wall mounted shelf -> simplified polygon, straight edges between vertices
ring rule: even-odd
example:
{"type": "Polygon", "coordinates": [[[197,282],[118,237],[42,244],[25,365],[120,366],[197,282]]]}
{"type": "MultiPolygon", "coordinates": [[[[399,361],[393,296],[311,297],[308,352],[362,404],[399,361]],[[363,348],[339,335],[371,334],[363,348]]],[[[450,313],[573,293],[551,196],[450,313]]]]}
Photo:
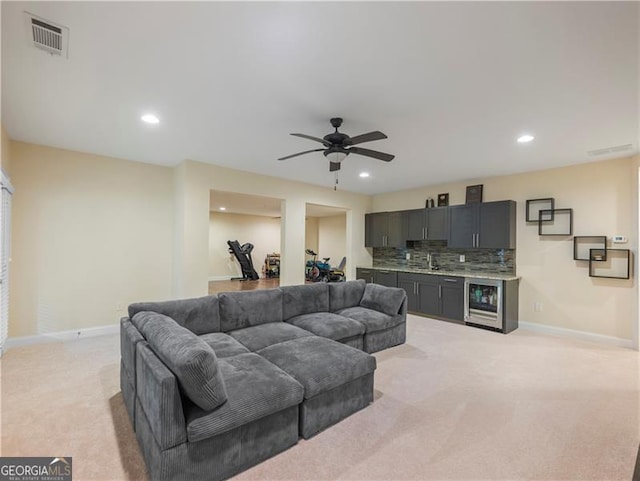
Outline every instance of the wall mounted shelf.
{"type": "Polygon", "coordinates": [[[607,236],[574,236],[573,259],[576,260],[587,261],[591,260],[590,255],[591,250],[601,251],[593,254],[597,256],[594,260],[601,261],[606,260],[607,250],[606,244],[607,240],[607,236]]]}
{"type": "Polygon", "coordinates": [[[573,232],[573,217],[571,208],[564,208],[562,209],[540,209],[538,212],[538,234],[541,236],[571,236],[573,232]]]}
{"type": "Polygon", "coordinates": [[[627,249],[607,249],[606,260],[598,260],[597,258],[602,255],[603,249],[590,249],[589,272],[589,277],[621,279],[630,279],[631,265],[631,252],[627,249]]]}
{"type": "MultiPolygon", "coordinates": [[[[526,222],[539,222],[539,210],[554,210],[554,198],[543,198],[541,199],[532,199],[526,201],[526,222]]],[[[553,220],[552,212],[550,215],[546,215],[542,220],[553,220]]]]}

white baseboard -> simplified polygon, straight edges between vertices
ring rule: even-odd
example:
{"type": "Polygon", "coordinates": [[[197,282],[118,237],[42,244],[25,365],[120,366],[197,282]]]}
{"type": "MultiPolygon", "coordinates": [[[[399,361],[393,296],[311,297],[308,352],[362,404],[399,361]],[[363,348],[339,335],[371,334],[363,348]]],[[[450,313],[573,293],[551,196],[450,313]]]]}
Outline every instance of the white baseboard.
{"type": "Polygon", "coordinates": [[[564,328],[523,321],[519,321],[519,328],[523,328],[535,332],[569,338],[588,341],[615,346],[620,347],[634,349],[633,341],[615,337],[564,328]]]}
{"type": "Polygon", "coordinates": [[[77,340],[93,337],[114,334],[118,334],[120,328],[119,324],[110,325],[91,328],[55,332],[44,334],[40,334],[31,336],[15,337],[11,337],[6,340],[3,347],[3,351],[15,347],[37,344],[55,342],[77,340]]]}
{"type": "Polygon", "coordinates": [[[232,276],[210,276],[208,279],[208,281],[227,281],[232,279],[232,276]]]}

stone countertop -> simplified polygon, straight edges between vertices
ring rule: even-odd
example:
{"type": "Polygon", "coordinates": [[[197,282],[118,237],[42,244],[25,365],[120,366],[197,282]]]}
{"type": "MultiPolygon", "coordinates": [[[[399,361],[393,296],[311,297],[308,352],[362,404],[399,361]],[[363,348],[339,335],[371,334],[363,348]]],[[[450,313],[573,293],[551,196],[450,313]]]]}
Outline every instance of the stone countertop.
{"type": "Polygon", "coordinates": [[[431,274],[429,275],[452,276],[465,277],[494,280],[503,280],[505,281],[518,280],[521,278],[515,275],[496,272],[490,272],[466,270],[459,270],[455,271],[447,270],[434,270],[404,267],[390,266],[381,266],[369,267],[357,266],[357,268],[364,269],[372,269],[408,273],[431,274]]]}

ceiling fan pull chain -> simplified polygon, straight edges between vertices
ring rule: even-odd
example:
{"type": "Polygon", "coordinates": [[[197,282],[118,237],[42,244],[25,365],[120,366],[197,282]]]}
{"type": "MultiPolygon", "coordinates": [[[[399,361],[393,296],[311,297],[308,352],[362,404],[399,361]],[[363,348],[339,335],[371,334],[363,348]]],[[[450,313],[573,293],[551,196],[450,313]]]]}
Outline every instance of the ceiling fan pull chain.
{"type": "Polygon", "coordinates": [[[338,171],[336,171],[335,174],[335,180],[334,191],[338,190],[337,189],[337,186],[339,182],[338,175],[338,171]]]}

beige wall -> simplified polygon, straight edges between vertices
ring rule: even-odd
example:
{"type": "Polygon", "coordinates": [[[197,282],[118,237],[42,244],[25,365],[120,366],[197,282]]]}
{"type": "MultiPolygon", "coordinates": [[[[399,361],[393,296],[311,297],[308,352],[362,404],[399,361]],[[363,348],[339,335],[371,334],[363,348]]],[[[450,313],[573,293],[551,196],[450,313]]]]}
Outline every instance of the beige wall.
{"type": "Polygon", "coordinates": [[[347,210],[346,233],[346,246],[347,256],[354,261],[348,274],[351,278],[355,278],[355,265],[359,263],[366,264],[371,262],[370,254],[364,247],[364,215],[371,209],[371,198],[365,195],[336,191],[332,189],[260,175],[188,160],[175,169],[177,200],[176,198],[175,234],[178,241],[174,244],[175,254],[174,286],[173,295],[177,297],[199,296],[207,294],[208,264],[202,259],[208,259],[209,241],[209,190],[216,190],[270,197],[282,198],[281,263],[281,285],[299,284],[304,282],[304,270],[299,267],[306,263],[305,248],[305,224],[306,203],[331,206],[347,210]]]}
{"type": "Polygon", "coordinates": [[[342,214],[335,216],[321,217],[318,221],[318,233],[319,241],[318,252],[320,258],[330,257],[330,263],[333,267],[337,267],[342,258],[346,255],[346,247],[345,243],[346,231],[346,215],[342,214]]]}
{"type": "Polygon", "coordinates": [[[218,278],[241,277],[242,273],[239,264],[234,255],[229,253],[229,248],[226,240],[237,240],[241,245],[248,242],[253,244],[252,258],[255,268],[259,275],[263,277],[262,267],[267,253],[280,253],[281,222],[279,218],[260,216],[225,213],[211,212],[210,217],[209,244],[209,278],[218,278]]]}
{"type": "Polygon", "coordinates": [[[310,249],[314,251],[314,252],[318,252],[319,247],[318,246],[318,217],[306,217],[305,222],[305,249],[310,249]]]}
{"type": "Polygon", "coordinates": [[[156,166],[16,142],[12,142],[12,157],[11,176],[14,187],[12,224],[12,255],[9,336],[13,337],[115,324],[128,304],[135,301],[166,299],[171,293],[173,206],[172,169],[156,166]]]}
{"type": "Polygon", "coordinates": [[[373,211],[388,211],[422,207],[426,199],[448,191],[451,205],[464,203],[466,185],[484,184],[484,201],[512,199],[517,201],[517,241],[516,264],[520,282],[520,320],[614,337],[633,341],[637,316],[638,294],[636,276],[630,281],[589,278],[587,262],[573,261],[571,238],[539,237],[536,224],[525,223],[525,203],[527,199],[554,197],[557,208],[574,208],[574,235],[626,235],[630,242],[617,247],[631,249],[638,254],[638,205],[637,201],[638,181],[637,160],[627,158],[515,175],[471,180],[462,182],[373,196],[373,211]],[[543,312],[533,312],[533,302],[543,302],[543,312]]]}
{"type": "Polygon", "coordinates": [[[4,127],[0,123],[0,135],[1,133],[0,142],[0,168],[4,171],[6,175],[10,177],[11,162],[10,155],[10,145],[11,141],[4,127]]]}

